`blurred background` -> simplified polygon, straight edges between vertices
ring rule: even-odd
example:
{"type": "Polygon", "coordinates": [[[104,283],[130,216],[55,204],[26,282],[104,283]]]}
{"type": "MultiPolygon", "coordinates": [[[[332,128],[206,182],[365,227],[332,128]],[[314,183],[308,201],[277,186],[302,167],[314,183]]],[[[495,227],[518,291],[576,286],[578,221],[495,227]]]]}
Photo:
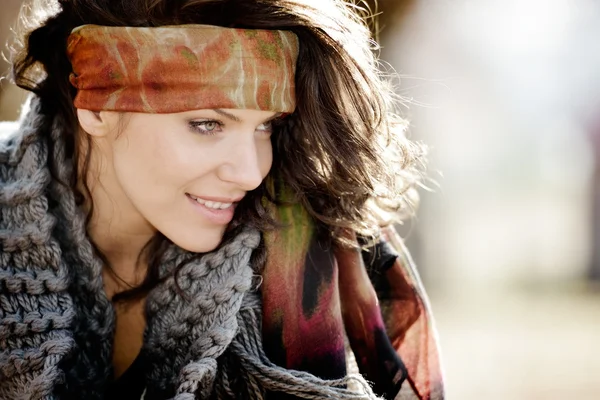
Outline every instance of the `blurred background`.
{"type": "MultiPolygon", "coordinates": [[[[407,102],[402,114],[411,121],[410,136],[430,146],[429,191],[421,191],[422,201],[417,217],[403,227],[403,234],[420,269],[437,320],[449,399],[495,399],[592,400],[600,399],[600,103],[600,2],[595,0],[380,0],[375,10],[380,12],[379,31],[383,60],[399,74],[398,92],[407,102]]],[[[15,119],[25,95],[5,80],[0,83],[0,120],[15,119]]],[[[6,43],[22,0],[0,0],[0,43],[6,43]]],[[[0,72],[8,72],[8,64],[0,62],[0,72]]]]}

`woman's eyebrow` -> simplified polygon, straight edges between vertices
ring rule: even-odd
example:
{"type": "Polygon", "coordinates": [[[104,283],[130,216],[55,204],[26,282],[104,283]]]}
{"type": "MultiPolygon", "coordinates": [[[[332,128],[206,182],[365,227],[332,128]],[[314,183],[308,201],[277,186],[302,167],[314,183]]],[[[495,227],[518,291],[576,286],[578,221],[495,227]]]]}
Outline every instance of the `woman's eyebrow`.
{"type": "MultiPolygon", "coordinates": [[[[221,109],[213,109],[214,112],[236,122],[241,122],[241,119],[238,117],[221,109]]],[[[269,122],[275,120],[285,114],[281,112],[276,112],[270,117],[264,120],[263,123],[269,122]]]]}
{"type": "Polygon", "coordinates": [[[213,109],[214,112],[236,122],[241,122],[241,119],[236,116],[221,109],[213,109]]]}

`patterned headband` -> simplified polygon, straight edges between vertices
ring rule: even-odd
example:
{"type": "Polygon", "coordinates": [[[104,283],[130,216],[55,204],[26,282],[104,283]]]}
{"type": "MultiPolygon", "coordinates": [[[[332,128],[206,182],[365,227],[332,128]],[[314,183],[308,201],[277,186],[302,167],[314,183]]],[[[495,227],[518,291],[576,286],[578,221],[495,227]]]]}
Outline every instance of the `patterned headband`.
{"type": "Polygon", "coordinates": [[[237,29],[203,25],[187,25],[156,27],[113,27],[86,25],[74,30],[68,38],[67,53],[73,68],[70,81],[78,90],[74,103],[75,107],[97,111],[104,110],[155,113],[171,113],[202,109],[230,108],[235,109],[251,109],[289,113],[295,110],[295,71],[299,45],[297,36],[289,31],[237,29]]]}

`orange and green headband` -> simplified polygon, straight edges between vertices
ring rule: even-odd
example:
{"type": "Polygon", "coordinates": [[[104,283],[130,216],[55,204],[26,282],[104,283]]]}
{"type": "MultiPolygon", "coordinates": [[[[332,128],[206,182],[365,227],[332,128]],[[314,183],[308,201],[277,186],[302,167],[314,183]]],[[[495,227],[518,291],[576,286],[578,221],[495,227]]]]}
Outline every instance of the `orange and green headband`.
{"type": "Polygon", "coordinates": [[[289,31],[238,29],[204,25],[187,25],[156,27],[114,27],[86,25],[74,30],[68,38],[67,51],[73,70],[69,80],[78,90],[74,103],[75,107],[97,111],[106,110],[151,113],[171,113],[202,109],[230,108],[235,109],[249,109],[291,113],[295,108],[295,72],[299,46],[297,35],[289,31]]]}

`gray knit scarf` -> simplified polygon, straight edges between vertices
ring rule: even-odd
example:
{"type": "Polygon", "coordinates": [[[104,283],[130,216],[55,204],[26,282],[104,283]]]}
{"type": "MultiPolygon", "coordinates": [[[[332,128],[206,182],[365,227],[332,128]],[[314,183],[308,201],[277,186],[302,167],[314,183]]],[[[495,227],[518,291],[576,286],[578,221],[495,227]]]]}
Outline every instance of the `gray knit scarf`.
{"type": "MultiPolygon", "coordinates": [[[[0,399],[102,399],[105,388],[113,374],[111,359],[115,320],[114,308],[104,292],[101,275],[103,266],[86,234],[85,214],[76,206],[73,190],[59,182],[68,182],[71,174],[72,162],[66,158],[62,131],[65,125],[58,117],[52,119],[42,114],[40,101],[33,97],[16,133],[0,139],[0,399]],[[49,165],[57,172],[56,180],[51,177],[49,165]]],[[[249,259],[261,240],[259,232],[246,229],[214,252],[198,257],[173,245],[167,252],[162,270],[166,275],[182,261],[187,261],[176,278],[189,299],[179,296],[172,276],[149,293],[146,302],[146,327],[142,352],[147,363],[145,399],[261,398],[270,390],[305,398],[367,399],[376,397],[361,377],[351,377],[336,381],[325,381],[303,372],[286,370],[271,363],[262,350],[260,296],[252,285],[254,273],[249,259]],[[352,381],[358,384],[359,391],[349,390],[346,385],[352,381]]]]}

